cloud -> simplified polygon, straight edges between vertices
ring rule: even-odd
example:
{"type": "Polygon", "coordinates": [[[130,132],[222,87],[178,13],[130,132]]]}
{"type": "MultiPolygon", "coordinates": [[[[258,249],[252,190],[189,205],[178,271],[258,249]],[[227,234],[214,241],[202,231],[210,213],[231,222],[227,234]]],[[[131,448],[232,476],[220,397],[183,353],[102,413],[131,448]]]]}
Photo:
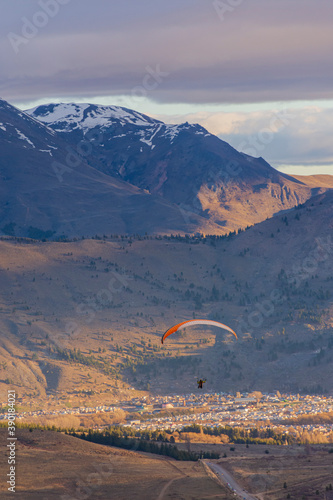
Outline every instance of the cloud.
{"type": "Polygon", "coordinates": [[[213,103],[221,109],[221,104],[241,103],[283,102],[278,110],[263,111],[259,104],[254,112],[202,112],[179,116],[159,116],[165,120],[198,122],[240,150],[264,158],[276,167],[287,165],[330,169],[333,163],[333,149],[331,142],[333,110],[314,106],[288,110],[293,116],[288,120],[276,120],[276,112],[289,108],[291,101],[333,99],[331,52],[333,37],[331,26],[333,3],[308,0],[242,0],[221,15],[220,4],[232,6],[236,2],[209,0],[125,0],[118,2],[80,0],[55,0],[17,0],[8,3],[0,19],[0,95],[6,99],[28,105],[34,100],[79,100],[109,101],[145,111],[168,105],[174,109],[173,103],[210,109],[213,103]],[[59,5],[56,14],[48,16],[43,26],[35,27],[45,3],[59,5]],[[10,33],[24,37],[24,29],[33,34],[14,49],[10,33]],[[139,99],[140,89],[144,91],[144,99],[139,99]],[[154,80],[151,75],[154,70],[157,75],[154,80]]]}
{"type": "Polygon", "coordinates": [[[141,84],[148,67],[160,66],[161,70],[169,74],[148,96],[154,101],[168,103],[237,103],[303,99],[333,98],[331,52],[333,37],[330,20],[333,13],[333,3],[321,2],[320,7],[311,0],[255,0],[241,2],[221,19],[213,1],[203,0],[151,0],[112,2],[81,0],[71,0],[60,8],[58,13],[47,21],[27,43],[21,43],[16,54],[7,36],[11,32],[21,36],[25,18],[33,22],[43,0],[19,0],[6,6],[6,11],[0,21],[0,63],[1,67],[0,94],[8,100],[29,100],[43,96],[102,96],[131,95],[134,88],[141,84]]]}
{"type": "Polygon", "coordinates": [[[238,150],[257,157],[261,156],[276,168],[287,166],[290,172],[295,168],[302,167],[304,173],[308,166],[310,173],[322,172],[333,174],[333,145],[331,137],[333,118],[333,109],[324,109],[317,106],[310,106],[294,109],[284,105],[271,110],[248,112],[201,112],[184,115],[157,115],[156,118],[172,123],[181,123],[185,121],[192,123],[199,123],[209,131],[229,143],[238,150]]]}

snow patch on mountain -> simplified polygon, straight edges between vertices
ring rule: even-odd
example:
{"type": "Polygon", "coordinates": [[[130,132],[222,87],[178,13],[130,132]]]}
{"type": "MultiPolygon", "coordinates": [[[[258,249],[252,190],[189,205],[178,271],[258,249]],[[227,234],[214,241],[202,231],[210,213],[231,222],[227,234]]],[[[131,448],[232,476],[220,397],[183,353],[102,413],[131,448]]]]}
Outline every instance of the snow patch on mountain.
{"type": "Polygon", "coordinates": [[[130,124],[140,126],[149,126],[160,122],[140,113],[122,107],[112,106],[100,106],[89,104],[62,103],[60,104],[52,104],[36,107],[26,111],[27,113],[47,124],[54,126],[60,125],[53,128],[59,131],[81,129],[85,132],[96,127],[104,128],[110,126],[114,121],[118,121],[123,125],[130,124]]]}
{"type": "Polygon", "coordinates": [[[151,135],[146,138],[146,134],[147,135],[145,130],[141,131],[142,138],[141,136],[140,141],[146,144],[152,148],[150,149],[154,149],[155,146],[152,142],[155,136],[160,132],[161,128],[165,126],[164,124],[160,124],[156,126],[158,127],[153,127],[153,130],[151,135]]]}
{"type": "Polygon", "coordinates": [[[181,129],[179,128],[182,126],[178,125],[165,125],[166,129],[164,133],[164,136],[169,138],[172,144],[174,140],[178,135],[181,129]]]}
{"type": "Polygon", "coordinates": [[[171,145],[181,132],[191,131],[197,135],[206,136],[210,135],[207,130],[197,124],[191,124],[187,122],[182,124],[166,124],[160,121],[138,112],[127,108],[115,106],[104,106],[85,103],[78,104],[74,103],[62,103],[54,104],[42,105],[26,111],[27,114],[49,126],[58,132],[72,132],[76,130],[81,130],[84,134],[96,128],[103,131],[109,129],[111,133],[108,132],[108,138],[113,139],[125,137],[131,134],[139,136],[139,141],[143,143],[152,150],[156,147],[160,139],[169,140],[171,145]],[[118,125],[118,129],[115,135],[112,135],[112,125],[118,125]],[[124,133],[119,133],[119,125],[123,128],[124,133]]]}
{"type": "Polygon", "coordinates": [[[35,147],[35,146],[31,140],[27,137],[19,130],[16,127],[15,129],[16,131],[19,138],[19,139],[24,140],[30,144],[34,149],[35,147]]]}

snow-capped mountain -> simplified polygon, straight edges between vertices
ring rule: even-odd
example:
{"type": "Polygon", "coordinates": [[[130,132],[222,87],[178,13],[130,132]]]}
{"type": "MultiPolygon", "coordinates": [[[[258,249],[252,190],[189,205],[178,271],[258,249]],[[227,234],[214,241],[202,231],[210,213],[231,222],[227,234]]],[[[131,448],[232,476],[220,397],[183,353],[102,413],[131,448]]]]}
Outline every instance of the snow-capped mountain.
{"type": "Polygon", "coordinates": [[[110,131],[117,129],[121,133],[112,135],[113,140],[134,135],[135,139],[152,149],[156,146],[158,140],[165,139],[168,143],[172,144],[177,136],[183,131],[188,130],[192,130],[194,134],[208,136],[212,135],[199,125],[192,125],[187,123],[179,125],[170,125],[133,110],[127,108],[114,106],[100,106],[91,104],[59,103],[39,106],[25,111],[30,115],[48,125],[54,130],[61,133],[67,132],[71,133],[75,131],[85,134],[92,130],[98,129],[103,133],[109,135],[110,131]]]}
{"type": "Polygon", "coordinates": [[[186,123],[179,125],[166,124],[130,109],[113,106],[100,106],[92,104],[80,104],[70,103],[42,105],[26,112],[35,118],[40,120],[62,136],[70,145],[72,149],[83,154],[90,165],[106,174],[116,177],[162,197],[169,202],[177,204],[186,211],[193,211],[219,225],[226,232],[264,220],[278,212],[292,207],[305,201],[315,193],[301,182],[276,170],[261,158],[254,158],[238,152],[227,143],[215,136],[199,125],[186,123]]]}
{"type": "Polygon", "coordinates": [[[27,235],[32,234],[48,234],[74,236],[92,236],[96,234],[133,233],[146,233],[195,232],[207,226],[212,233],[218,228],[196,215],[191,216],[191,220],[185,220],[178,208],[170,203],[122,180],[103,173],[88,164],[85,157],[83,146],[89,142],[81,143],[82,151],[74,149],[56,131],[0,99],[0,208],[0,229],[2,234],[27,235]]]}
{"type": "Polygon", "coordinates": [[[53,104],[38,106],[27,111],[31,116],[35,116],[46,124],[51,124],[57,130],[61,132],[65,130],[70,131],[79,128],[86,132],[92,128],[99,127],[110,127],[114,122],[124,125],[128,124],[142,126],[148,126],[163,123],[148,116],[126,108],[114,106],[99,106],[88,104],[62,103],[58,104],[53,104]]]}

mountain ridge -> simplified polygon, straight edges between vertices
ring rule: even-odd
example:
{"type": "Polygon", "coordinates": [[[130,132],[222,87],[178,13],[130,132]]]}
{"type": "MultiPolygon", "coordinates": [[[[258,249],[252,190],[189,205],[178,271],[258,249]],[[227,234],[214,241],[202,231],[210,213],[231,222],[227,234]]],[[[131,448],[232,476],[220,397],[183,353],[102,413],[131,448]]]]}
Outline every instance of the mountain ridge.
{"type": "Polygon", "coordinates": [[[0,173],[2,180],[0,191],[0,227],[4,233],[28,236],[31,227],[41,230],[40,234],[53,234],[57,237],[78,237],[109,233],[194,234],[198,232],[206,234],[225,234],[255,224],[304,202],[313,196],[333,187],[331,179],[313,178],[309,181],[279,173],[262,158],[254,158],[238,152],[228,144],[205,130],[201,125],[169,125],[127,108],[70,103],[38,106],[26,113],[0,100],[0,144],[1,148],[0,173]]]}
{"type": "Polygon", "coordinates": [[[126,181],[179,206],[185,212],[193,212],[218,225],[225,233],[257,223],[275,214],[304,202],[312,196],[332,187],[314,184],[309,186],[302,180],[277,171],[262,158],[255,158],[239,152],[227,143],[210,133],[198,124],[168,125],[126,108],[71,103],[45,105],[28,110],[36,119],[40,119],[66,139],[74,149],[83,141],[95,136],[99,140],[91,140],[86,156],[87,162],[106,174],[126,181]]]}
{"type": "Polygon", "coordinates": [[[0,196],[0,228],[8,228],[17,235],[27,236],[31,227],[40,229],[41,233],[50,233],[58,236],[90,236],[107,233],[145,233],[194,232],[204,227],[214,232],[220,230],[196,214],[190,214],[190,221],[186,221],[178,207],[167,201],[150,194],[120,178],[116,178],[99,171],[87,163],[83,153],[74,149],[55,131],[4,101],[0,101],[0,145],[1,149],[0,170],[1,181],[0,196]],[[142,214],[150,214],[146,219],[142,214]]]}

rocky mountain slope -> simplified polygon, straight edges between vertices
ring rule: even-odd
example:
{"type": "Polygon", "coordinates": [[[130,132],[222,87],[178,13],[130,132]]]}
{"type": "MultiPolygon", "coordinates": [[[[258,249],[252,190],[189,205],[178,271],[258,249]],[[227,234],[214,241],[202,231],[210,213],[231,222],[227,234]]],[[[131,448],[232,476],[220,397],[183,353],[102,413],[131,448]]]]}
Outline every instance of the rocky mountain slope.
{"type": "Polygon", "coordinates": [[[95,168],[105,173],[126,181],[179,206],[185,217],[188,212],[194,212],[219,225],[224,233],[262,221],[280,211],[285,210],[304,202],[312,196],[332,186],[325,181],[312,182],[311,186],[302,180],[280,173],[261,158],[255,158],[238,152],[228,144],[198,125],[185,123],[180,125],[169,125],[132,110],[120,107],[70,103],[42,105],[27,112],[35,118],[46,124],[58,133],[69,142],[73,151],[83,152],[88,163],[95,168]]]}
{"type": "MultiPolygon", "coordinates": [[[[96,234],[113,233],[131,234],[136,233],[148,233],[194,232],[202,229],[208,232],[219,232],[219,228],[196,214],[190,214],[186,220],[178,207],[129,183],[101,172],[87,163],[84,153],[75,151],[58,133],[4,101],[0,99],[0,208],[0,228],[2,233],[36,237],[65,236],[69,237],[92,236],[96,234]]],[[[81,148],[91,143],[83,141],[81,148]]]]}

